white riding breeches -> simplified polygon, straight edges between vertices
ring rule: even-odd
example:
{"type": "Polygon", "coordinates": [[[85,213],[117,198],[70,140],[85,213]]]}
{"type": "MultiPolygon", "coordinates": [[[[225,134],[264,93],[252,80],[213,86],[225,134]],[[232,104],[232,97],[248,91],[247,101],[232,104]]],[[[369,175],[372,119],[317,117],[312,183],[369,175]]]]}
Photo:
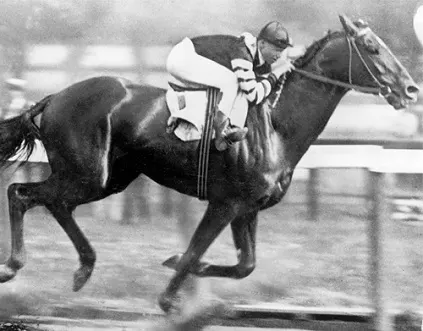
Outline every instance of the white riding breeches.
{"type": "Polygon", "coordinates": [[[169,73],[177,79],[183,82],[185,81],[218,88],[222,93],[222,98],[217,108],[228,117],[232,109],[235,99],[237,95],[239,86],[237,78],[234,72],[223,66],[211,60],[196,53],[192,41],[188,38],[184,38],[181,42],[174,46],[168,56],[166,66],[169,73]]]}

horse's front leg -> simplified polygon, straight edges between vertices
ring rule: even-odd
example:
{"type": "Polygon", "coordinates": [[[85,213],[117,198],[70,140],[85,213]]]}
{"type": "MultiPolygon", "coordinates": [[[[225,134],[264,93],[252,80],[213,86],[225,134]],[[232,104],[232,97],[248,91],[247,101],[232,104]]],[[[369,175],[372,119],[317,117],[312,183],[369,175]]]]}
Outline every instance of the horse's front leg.
{"type": "Polygon", "coordinates": [[[181,257],[175,267],[176,271],[165,291],[161,295],[159,299],[159,305],[166,312],[175,306],[176,294],[183,283],[193,265],[196,265],[208,248],[225,227],[234,220],[240,206],[235,203],[227,203],[221,202],[219,203],[210,203],[201,221],[193,235],[186,251],[181,257]]]}
{"type": "MultiPolygon", "coordinates": [[[[223,277],[239,279],[247,277],[254,270],[256,261],[255,251],[256,245],[257,219],[257,212],[253,212],[243,216],[237,217],[231,224],[234,243],[237,250],[238,258],[238,264],[231,266],[212,265],[206,262],[199,262],[190,268],[190,272],[195,275],[201,277],[223,277]]],[[[174,269],[182,257],[182,255],[176,255],[164,262],[164,265],[174,269]]]]}
{"type": "Polygon", "coordinates": [[[238,279],[244,278],[251,274],[255,268],[256,262],[256,257],[255,252],[256,246],[257,220],[257,212],[256,212],[235,219],[231,224],[233,239],[237,252],[238,264],[231,266],[224,266],[209,264],[205,262],[198,263],[198,268],[192,273],[200,277],[224,277],[238,279]]]}

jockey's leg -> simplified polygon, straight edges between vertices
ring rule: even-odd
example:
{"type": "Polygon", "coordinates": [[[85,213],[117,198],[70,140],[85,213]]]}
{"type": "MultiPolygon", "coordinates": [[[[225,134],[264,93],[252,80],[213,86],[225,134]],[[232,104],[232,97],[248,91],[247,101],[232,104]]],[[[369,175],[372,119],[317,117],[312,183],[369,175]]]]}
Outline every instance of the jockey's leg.
{"type": "Polygon", "coordinates": [[[232,144],[239,141],[243,140],[246,136],[248,129],[244,128],[235,127],[230,125],[230,121],[227,115],[219,109],[218,109],[215,115],[214,122],[214,127],[216,135],[215,140],[215,145],[217,150],[222,151],[228,148],[232,144]]]}
{"type": "Polygon", "coordinates": [[[229,120],[229,115],[231,111],[238,92],[238,81],[234,72],[219,64],[196,53],[192,43],[187,37],[172,49],[167,60],[167,68],[168,72],[179,80],[193,82],[199,84],[216,87],[222,92],[222,98],[219,103],[215,118],[214,126],[216,133],[216,138],[215,142],[217,150],[223,150],[227,148],[228,144],[244,139],[247,132],[247,128],[231,127],[229,120]]]}

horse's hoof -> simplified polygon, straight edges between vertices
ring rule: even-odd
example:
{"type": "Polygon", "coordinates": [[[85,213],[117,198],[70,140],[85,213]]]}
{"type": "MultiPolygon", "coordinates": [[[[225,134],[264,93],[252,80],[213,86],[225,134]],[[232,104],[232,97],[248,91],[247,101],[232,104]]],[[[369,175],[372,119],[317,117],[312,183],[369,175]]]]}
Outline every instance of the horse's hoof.
{"type": "Polygon", "coordinates": [[[203,330],[212,323],[213,319],[219,319],[232,316],[226,313],[227,309],[226,305],[223,303],[217,302],[219,303],[213,303],[203,306],[198,304],[195,309],[184,313],[178,317],[178,318],[175,322],[176,330],[192,331],[196,331],[203,330]]]}
{"type": "Polygon", "coordinates": [[[218,316],[223,319],[233,319],[238,317],[238,314],[234,309],[232,305],[228,305],[227,303],[219,301],[213,304],[212,308],[215,315],[218,316]]]}
{"type": "Polygon", "coordinates": [[[181,259],[183,255],[184,254],[178,254],[171,257],[162,263],[162,265],[168,267],[168,268],[176,270],[176,267],[179,262],[181,259]]]}
{"type": "Polygon", "coordinates": [[[161,294],[158,301],[159,306],[163,312],[168,313],[170,310],[172,306],[172,302],[171,301],[166,295],[162,294],[161,294]]]}
{"type": "Polygon", "coordinates": [[[6,265],[1,265],[0,268],[0,283],[3,283],[8,281],[14,278],[16,274],[16,270],[13,269],[6,265]]]}
{"type": "Polygon", "coordinates": [[[163,312],[164,312],[168,314],[175,312],[180,312],[180,307],[177,306],[177,301],[179,301],[179,297],[175,294],[176,295],[169,295],[165,292],[161,294],[159,298],[158,303],[163,312]]]}
{"type": "Polygon", "coordinates": [[[74,274],[73,291],[77,292],[78,291],[84,286],[90,277],[92,273],[93,269],[93,267],[83,266],[77,270],[74,274]]]}

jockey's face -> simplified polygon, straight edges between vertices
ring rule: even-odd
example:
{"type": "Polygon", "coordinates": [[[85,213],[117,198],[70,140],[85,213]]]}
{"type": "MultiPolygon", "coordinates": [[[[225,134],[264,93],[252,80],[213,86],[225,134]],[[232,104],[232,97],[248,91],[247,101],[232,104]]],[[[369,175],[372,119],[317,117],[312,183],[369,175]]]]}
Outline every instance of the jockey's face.
{"type": "Polygon", "coordinates": [[[284,49],[270,43],[265,40],[259,40],[258,43],[258,47],[261,53],[263,58],[266,63],[271,64],[275,62],[281,55],[284,49]]]}

